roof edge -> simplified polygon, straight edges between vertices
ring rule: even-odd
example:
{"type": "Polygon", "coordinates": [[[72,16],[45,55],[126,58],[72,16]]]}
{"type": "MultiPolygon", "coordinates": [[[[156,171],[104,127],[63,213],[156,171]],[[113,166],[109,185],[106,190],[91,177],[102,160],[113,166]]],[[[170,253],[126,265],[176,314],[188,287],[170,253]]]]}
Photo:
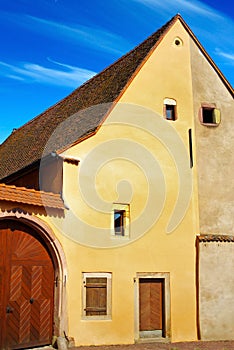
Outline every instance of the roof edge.
{"type": "Polygon", "coordinates": [[[179,19],[181,23],[190,35],[205,57],[214,69],[221,79],[233,97],[234,95],[234,90],[232,86],[221,71],[208,53],[203,46],[191,29],[187,24],[180,14],[176,14],[178,20],[179,19]]]}
{"type": "Polygon", "coordinates": [[[234,236],[230,235],[220,234],[201,234],[197,236],[198,241],[201,242],[206,242],[204,243],[211,242],[233,242],[234,244],[234,236]]]}

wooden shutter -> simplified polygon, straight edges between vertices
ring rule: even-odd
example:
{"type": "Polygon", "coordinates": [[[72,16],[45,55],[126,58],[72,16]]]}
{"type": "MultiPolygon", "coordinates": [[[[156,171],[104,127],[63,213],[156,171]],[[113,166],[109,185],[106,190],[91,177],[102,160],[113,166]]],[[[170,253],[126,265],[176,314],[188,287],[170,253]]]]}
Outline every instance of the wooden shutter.
{"type": "Polygon", "coordinates": [[[86,305],[85,309],[86,313],[87,316],[100,315],[107,315],[107,278],[103,277],[87,277],[86,280],[86,305]]]}

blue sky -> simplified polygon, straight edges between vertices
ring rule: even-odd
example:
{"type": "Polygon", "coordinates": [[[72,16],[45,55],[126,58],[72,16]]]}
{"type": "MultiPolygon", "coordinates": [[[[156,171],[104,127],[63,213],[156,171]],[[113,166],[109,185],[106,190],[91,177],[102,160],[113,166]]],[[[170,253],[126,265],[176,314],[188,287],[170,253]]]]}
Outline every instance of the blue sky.
{"type": "Polygon", "coordinates": [[[234,80],[234,42],[233,38],[234,26],[234,12],[230,0],[107,0],[0,0],[0,31],[1,35],[0,68],[0,143],[14,130],[60,100],[96,73],[102,70],[149,36],[177,13],[181,14],[187,23],[228,80],[233,86],[234,80]]]}

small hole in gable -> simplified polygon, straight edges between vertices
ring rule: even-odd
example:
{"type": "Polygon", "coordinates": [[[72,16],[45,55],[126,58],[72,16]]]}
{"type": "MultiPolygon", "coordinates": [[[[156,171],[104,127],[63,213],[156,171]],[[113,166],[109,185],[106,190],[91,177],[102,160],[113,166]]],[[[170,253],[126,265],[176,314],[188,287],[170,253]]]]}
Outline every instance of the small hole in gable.
{"type": "Polygon", "coordinates": [[[178,46],[182,46],[183,44],[182,40],[178,37],[174,39],[174,45],[178,47],[178,46]]]}

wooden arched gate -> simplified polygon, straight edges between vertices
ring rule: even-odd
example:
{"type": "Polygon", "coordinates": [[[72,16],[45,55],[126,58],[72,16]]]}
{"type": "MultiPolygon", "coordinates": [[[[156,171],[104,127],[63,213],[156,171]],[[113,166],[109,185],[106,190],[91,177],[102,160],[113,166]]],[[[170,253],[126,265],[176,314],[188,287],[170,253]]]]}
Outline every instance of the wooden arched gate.
{"type": "Polygon", "coordinates": [[[0,349],[15,349],[24,348],[41,345],[51,344],[53,328],[54,288],[54,267],[51,257],[49,253],[38,236],[35,230],[23,224],[16,220],[2,220],[0,223],[0,349]]]}

